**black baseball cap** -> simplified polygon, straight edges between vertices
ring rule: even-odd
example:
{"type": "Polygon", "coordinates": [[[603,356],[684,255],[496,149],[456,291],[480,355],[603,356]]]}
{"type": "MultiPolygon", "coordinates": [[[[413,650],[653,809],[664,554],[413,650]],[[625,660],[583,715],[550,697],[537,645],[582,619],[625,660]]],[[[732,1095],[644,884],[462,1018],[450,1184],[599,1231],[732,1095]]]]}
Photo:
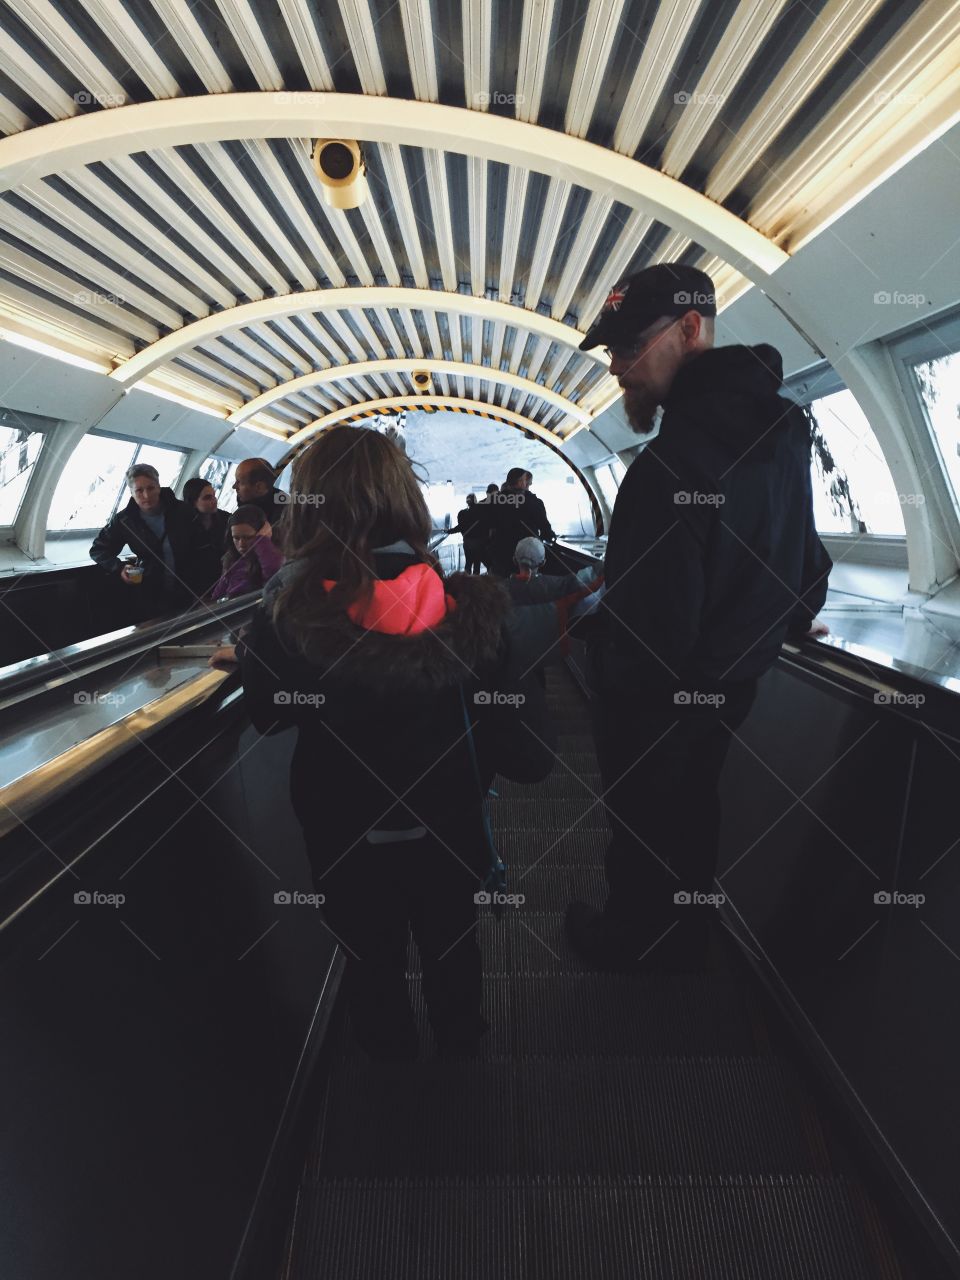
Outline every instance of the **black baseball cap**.
{"type": "Polygon", "coordinates": [[[599,345],[613,345],[630,340],[659,318],[666,316],[680,316],[693,309],[705,316],[716,316],[715,286],[711,278],[704,272],[694,267],[680,264],[656,264],[626,277],[615,285],[606,298],[600,314],[579,346],[580,350],[588,350],[599,345]]]}

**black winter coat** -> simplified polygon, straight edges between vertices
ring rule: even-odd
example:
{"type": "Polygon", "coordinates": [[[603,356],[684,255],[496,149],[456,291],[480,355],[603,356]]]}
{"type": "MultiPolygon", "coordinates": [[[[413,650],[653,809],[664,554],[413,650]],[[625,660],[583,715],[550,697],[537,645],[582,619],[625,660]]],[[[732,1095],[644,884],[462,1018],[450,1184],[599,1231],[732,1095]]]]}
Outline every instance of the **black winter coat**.
{"type": "Polygon", "coordinates": [[[492,495],[488,517],[490,535],[484,557],[492,569],[504,577],[513,572],[513,555],[517,544],[521,539],[532,536],[542,539],[553,539],[555,535],[550,525],[543,502],[532,491],[503,487],[498,494],[492,495]]]}
{"type": "MultiPolygon", "coordinates": [[[[446,592],[456,598],[456,607],[437,627],[413,636],[393,636],[365,630],[344,616],[317,636],[309,660],[295,653],[270,615],[272,602],[298,566],[292,561],[272,579],[238,650],[247,706],[256,729],[269,734],[295,725],[299,731],[291,771],[291,801],[307,836],[312,858],[326,865],[364,839],[367,831],[424,826],[480,876],[489,868],[489,854],[483,829],[482,798],[495,771],[520,781],[536,781],[547,775],[554,762],[542,685],[530,676],[539,659],[559,656],[557,611],[548,604],[513,611],[501,583],[458,573],[445,580],[446,592]],[[477,760],[476,769],[469,749],[472,736],[477,760]],[[320,856],[311,835],[322,841],[320,856]]],[[[395,577],[414,557],[378,557],[377,566],[381,578],[395,577]]]]}
{"type": "Polygon", "coordinates": [[[223,574],[223,557],[227,548],[229,513],[218,508],[213,514],[213,518],[209,529],[204,526],[199,514],[195,513],[197,549],[195,554],[196,578],[202,590],[206,592],[223,574]]]}
{"type": "Polygon", "coordinates": [[[118,557],[125,546],[144,563],[144,576],[140,586],[129,588],[138,592],[141,605],[148,600],[157,612],[190,606],[203,592],[203,568],[198,559],[200,544],[193,512],[168,488],[161,488],[161,503],[165,518],[165,532],[173,551],[175,569],[173,579],[168,581],[161,543],[148,527],[133,497],[97,534],[90,548],[90,557],[108,573],[119,575],[124,566],[118,557]]]}
{"type": "Polygon", "coordinates": [[[831,561],[816,532],[812,502],[809,423],[802,409],[779,395],[783,365],[777,350],[764,344],[756,347],[732,346],[708,350],[682,367],[667,398],[659,434],[630,465],[615,503],[604,566],[606,588],[591,646],[589,668],[597,691],[656,693],[715,689],[757,678],[775,661],[786,636],[805,632],[825,601],[831,561]]]}

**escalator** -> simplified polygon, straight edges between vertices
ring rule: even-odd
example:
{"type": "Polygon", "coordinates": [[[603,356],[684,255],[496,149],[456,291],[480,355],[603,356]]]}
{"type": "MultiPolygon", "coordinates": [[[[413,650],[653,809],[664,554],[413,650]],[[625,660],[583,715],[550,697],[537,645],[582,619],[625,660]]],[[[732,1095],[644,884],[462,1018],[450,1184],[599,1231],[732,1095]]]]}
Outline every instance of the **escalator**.
{"type": "Polygon", "coordinates": [[[534,788],[497,780],[490,806],[496,840],[510,868],[509,892],[525,895],[521,906],[478,910],[490,1033],[477,1060],[439,1062],[428,1034],[415,949],[411,946],[408,982],[421,1027],[421,1061],[404,1066],[371,1064],[353,1043],[343,1011],[333,1021],[327,1073],[310,1126],[306,1159],[290,1211],[278,1280],[362,1280],[389,1275],[394,1280],[645,1278],[736,1280],[907,1280],[913,1276],[835,1132],[777,1036],[719,924],[704,974],[626,976],[587,972],[562,938],[562,910],[572,897],[600,903],[607,836],[585,701],[566,669],[547,670],[549,697],[558,732],[558,763],[549,778],[534,788]]]}

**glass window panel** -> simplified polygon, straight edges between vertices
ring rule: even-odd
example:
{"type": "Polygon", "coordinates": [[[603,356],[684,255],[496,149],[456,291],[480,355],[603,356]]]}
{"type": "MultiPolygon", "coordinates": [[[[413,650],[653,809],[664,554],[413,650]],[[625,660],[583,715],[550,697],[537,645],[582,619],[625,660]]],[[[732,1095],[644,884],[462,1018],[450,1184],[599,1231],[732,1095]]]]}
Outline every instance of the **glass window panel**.
{"type": "Polygon", "coordinates": [[[210,483],[219,497],[230,467],[229,461],[223,458],[215,457],[208,457],[202,465],[199,474],[201,478],[210,483]]]}
{"type": "Polygon", "coordinates": [[[133,460],[137,446],[130,442],[99,436],[87,435],[82,439],[69,460],[55,492],[48,519],[48,529],[55,531],[74,529],[98,529],[110,519],[124,485],[125,472],[133,460]]]}
{"type": "Polygon", "coordinates": [[[220,509],[229,512],[235,511],[237,507],[237,497],[235,489],[233,488],[238,464],[232,462],[227,472],[221,489],[218,495],[218,505],[220,509]]]}
{"type": "Polygon", "coordinates": [[[594,469],[594,473],[609,509],[612,513],[618,491],[618,486],[610,465],[605,464],[594,469]]]}
{"type": "Polygon", "coordinates": [[[960,353],[953,353],[913,366],[913,371],[934,437],[955,495],[960,502],[960,353]]]}
{"type": "Polygon", "coordinates": [[[31,474],[43,441],[43,433],[24,429],[2,427],[0,431],[0,526],[11,526],[15,521],[31,474]]]}
{"type": "Polygon", "coordinates": [[[904,536],[905,531],[901,501],[909,501],[910,495],[898,495],[890,472],[870,425],[851,392],[844,389],[813,401],[811,407],[829,455],[827,459],[815,447],[812,462],[814,510],[817,530],[827,533],[859,532],[861,521],[866,533],[904,536]],[[832,459],[833,469],[828,469],[832,459]]]}

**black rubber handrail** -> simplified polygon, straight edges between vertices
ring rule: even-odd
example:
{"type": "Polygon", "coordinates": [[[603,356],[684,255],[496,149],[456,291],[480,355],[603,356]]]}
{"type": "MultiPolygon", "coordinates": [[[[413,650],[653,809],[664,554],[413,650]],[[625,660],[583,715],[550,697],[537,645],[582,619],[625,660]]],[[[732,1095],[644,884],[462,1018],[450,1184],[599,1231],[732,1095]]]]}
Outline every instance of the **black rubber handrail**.
{"type": "Polygon", "coordinates": [[[226,622],[248,611],[259,599],[259,590],[225,602],[199,606],[179,615],[155,620],[77,642],[64,648],[23,660],[0,669],[0,708],[60,686],[118,659],[144,652],[161,643],[172,641],[217,622],[226,622]]]}

